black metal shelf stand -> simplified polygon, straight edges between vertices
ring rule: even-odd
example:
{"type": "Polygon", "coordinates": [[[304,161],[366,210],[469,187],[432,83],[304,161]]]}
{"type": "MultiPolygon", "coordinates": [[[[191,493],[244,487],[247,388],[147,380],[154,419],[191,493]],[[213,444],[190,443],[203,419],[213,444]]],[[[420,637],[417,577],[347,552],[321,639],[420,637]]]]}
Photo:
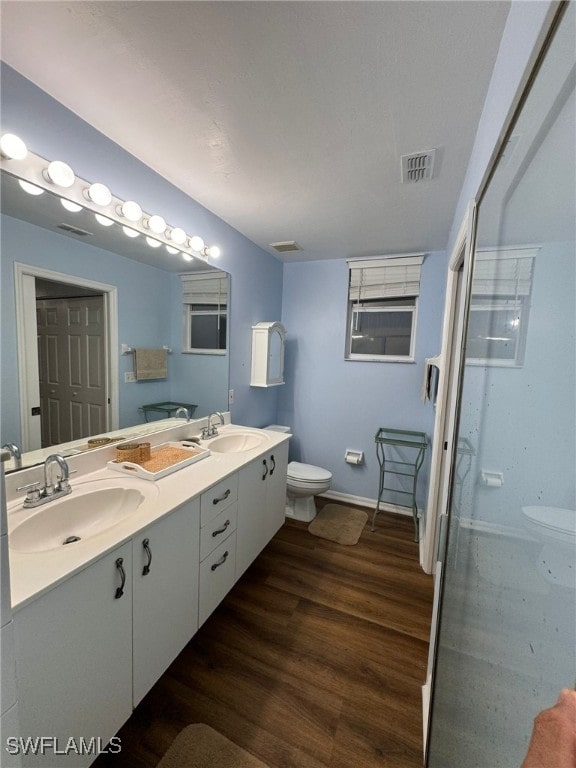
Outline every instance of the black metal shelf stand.
{"type": "Polygon", "coordinates": [[[418,513],[416,499],[416,494],[418,475],[422,465],[428,441],[426,433],[421,432],[380,427],[375,435],[376,453],[380,469],[379,486],[377,504],[372,519],[372,531],[375,531],[375,522],[381,503],[387,501],[382,497],[386,492],[396,494],[404,494],[410,497],[415,530],[414,541],[418,542],[418,513]],[[392,475],[410,478],[410,490],[403,490],[386,486],[386,475],[392,475]],[[401,452],[398,459],[392,458],[392,449],[406,449],[406,458],[401,452]],[[389,452],[388,457],[386,453],[387,448],[389,452]]]}

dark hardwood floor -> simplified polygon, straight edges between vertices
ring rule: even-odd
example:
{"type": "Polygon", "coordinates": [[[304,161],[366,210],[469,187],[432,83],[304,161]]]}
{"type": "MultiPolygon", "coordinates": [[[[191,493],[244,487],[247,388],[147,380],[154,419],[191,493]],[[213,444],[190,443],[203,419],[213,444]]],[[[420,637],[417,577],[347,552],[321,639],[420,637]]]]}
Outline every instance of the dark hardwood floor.
{"type": "Polygon", "coordinates": [[[117,755],[102,755],[94,765],[98,768],[154,768],[179,731],[188,723],[205,722],[274,768],[419,768],[422,764],[421,686],[425,678],[432,599],[432,579],[421,571],[410,517],[380,513],[374,534],[366,527],[357,546],[343,546],[309,535],[306,523],[287,522],[133,713],[119,733],[123,750],[117,755]]]}

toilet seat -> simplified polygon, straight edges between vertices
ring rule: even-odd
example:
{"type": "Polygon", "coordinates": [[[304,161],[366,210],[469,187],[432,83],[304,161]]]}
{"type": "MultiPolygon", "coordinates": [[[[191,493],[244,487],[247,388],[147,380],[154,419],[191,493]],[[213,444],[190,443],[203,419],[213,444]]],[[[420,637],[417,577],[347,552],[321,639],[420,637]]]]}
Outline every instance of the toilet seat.
{"type": "Polygon", "coordinates": [[[332,479],[332,474],[328,471],[319,467],[299,462],[293,461],[288,464],[287,473],[287,479],[295,484],[304,483],[311,486],[324,484],[332,479]]]}
{"type": "Polygon", "coordinates": [[[558,533],[570,538],[576,537],[576,513],[572,510],[559,508],[540,506],[528,506],[522,508],[525,515],[533,524],[545,529],[552,533],[558,533]]]}

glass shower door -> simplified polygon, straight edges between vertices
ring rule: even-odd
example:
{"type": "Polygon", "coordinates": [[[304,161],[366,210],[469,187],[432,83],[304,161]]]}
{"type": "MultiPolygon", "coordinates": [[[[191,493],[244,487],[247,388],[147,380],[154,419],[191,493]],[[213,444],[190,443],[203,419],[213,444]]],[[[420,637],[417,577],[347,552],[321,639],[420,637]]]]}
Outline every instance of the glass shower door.
{"type": "Polygon", "coordinates": [[[447,544],[443,559],[443,575],[427,760],[427,768],[518,768],[526,752],[535,714],[554,703],[562,687],[574,687],[576,664],[576,411],[575,407],[576,355],[575,153],[576,139],[574,4],[567,5],[479,206],[472,284],[468,302],[465,362],[461,387],[457,445],[466,449],[465,456],[456,451],[453,462],[466,461],[465,473],[453,472],[447,544]]]}

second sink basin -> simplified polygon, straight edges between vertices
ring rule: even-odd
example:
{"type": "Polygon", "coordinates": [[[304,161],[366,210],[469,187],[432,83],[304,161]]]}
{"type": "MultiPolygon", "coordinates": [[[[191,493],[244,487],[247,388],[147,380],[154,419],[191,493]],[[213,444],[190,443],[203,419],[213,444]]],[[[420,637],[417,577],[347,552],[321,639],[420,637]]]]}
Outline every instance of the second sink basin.
{"type": "Polygon", "coordinates": [[[223,433],[209,442],[208,446],[212,452],[219,453],[236,453],[251,450],[258,447],[268,441],[268,436],[257,430],[243,429],[223,433]]]}
{"type": "Polygon", "coordinates": [[[125,519],[136,511],[144,501],[155,497],[158,493],[157,488],[145,481],[135,481],[121,479],[93,481],[74,486],[71,494],[38,507],[34,513],[11,531],[9,535],[9,546],[14,550],[26,553],[41,552],[62,548],[96,535],[125,519]]]}

